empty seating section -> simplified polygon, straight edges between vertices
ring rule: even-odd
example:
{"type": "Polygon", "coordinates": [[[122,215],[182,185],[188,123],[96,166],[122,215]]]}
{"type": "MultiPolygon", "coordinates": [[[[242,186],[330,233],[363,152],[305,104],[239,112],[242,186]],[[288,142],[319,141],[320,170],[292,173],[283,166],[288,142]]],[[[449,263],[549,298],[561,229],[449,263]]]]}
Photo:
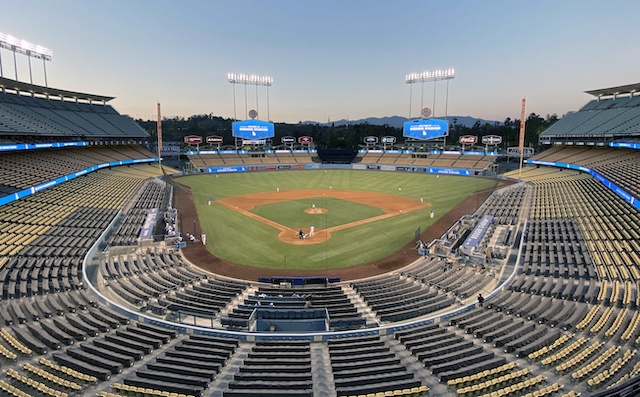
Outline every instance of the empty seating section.
{"type": "Polygon", "coordinates": [[[100,264],[100,273],[105,282],[104,292],[126,304],[132,305],[138,309],[161,317],[174,318],[187,315],[214,317],[247,287],[248,283],[223,279],[209,275],[185,263],[179,255],[159,250],[149,250],[141,254],[127,254],[102,257],[100,264]]]}
{"type": "MultiPolygon", "coordinates": [[[[640,154],[637,150],[625,149],[612,149],[597,147],[569,147],[559,146],[555,148],[554,153],[545,154],[550,151],[546,151],[534,157],[532,159],[573,164],[589,168],[597,172],[606,178],[612,181],[625,190],[636,197],[640,197],[640,184],[637,179],[637,176],[640,172],[640,154]]],[[[640,116],[637,121],[640,122],[640,116]]]]}
{"type": "Polygon", "coordinates": [[[455,303],[455,299],[439,292],[436,288],[430,287],[420,281],[405,277],[389,275],[365,281],[354,282],[350,285],[365,301],[370,308],[374,311],[381,322],[395,322],[425,315],[447,307],[455,303]]]}
{"type": "MultiPolygon", "coordinates": [[[[515,225],[519,222],[519,218],[524,215],[526,216],[523,206],[525,201],[526,196],[532,193],[531,187],[524,185],[518,185],[505,189],[496,190],[487,200],[478,211],[477,216],[481,217],[485,215],[489,215],[493,216],[493,223],[496,225],[515,225]]],[[[504,244],[511,246],[514,243],[515,233],[509,235],[504,244]]]]}
{"type": "Polygon", "coordinates": [[[552,136],[557,137],[605,136],[615,133],[621,135],[625,135],[635,131],[634,130],[640,122],[640,107],[636,96],[635,98],[625,98],[603,99],[595,103],[591,102],[578,111],[567,114],[543,133],[542,137],[552,136]]]}
{"type": "Polygon", "coordinates": [[[0,131],[6,134],[19,135],[65,136],[74,137],[91,137],[95,136],[125,138],[146,137],[146,132],[128,116],[118,114],[111,106],[72,102],[10,94],[0,94],[0,131]]]}
{"type": "Polygon", "coordinates": [[[251,165],[266,164],[295,164],[297,163],[304,164],[313,162],[312,153],[290,151],[288,150],[278,150],[273,152],[258,152],[244,153],[232,151],[228,153],[224,151],[220,153],[205,152],[194,154],[189,154],[188,157],[194,167],[199,168],[234,165],[242,165],[247,164],[251,165]]]}
{"type": "MultiPolygon", "coordinates": [[[[530,362],[539,362],[541,370],[551,370],[559,377],[568,376],[576,390],[591,392],[605,385],[618,384],[629,377],[627,373],[637,362],[635,344],[640,339],[639,316],[637,312],[639,265],[638,246],[640,225],[638,212],[590,175],[573,171],[548,167],[525,167],[521,178],[534,184],[535,192],[527,225],[523,233],[521,264],[518,275],[509,287],[509,293],[501,295],[485,306],[502,314],[524,318],[561,331],[547,331],[529,346],[517,348],[516,354],[521,357],[528,354],[530,362]],[[570,329],[577,334],[561,334],[570,329]]],[[[541,160],[576,164],[591,168],[602,174],[609,172],[608,179],[625,178],[627,190],[633,192],[633,185],[637,177],[637,153],[625,150],[577,147],[555,147],[537,156],[541,160]],[[625,176],[616,167],[632,169],[625,176]]],[[[476,313],[476,318],[484,320],[477,327],[490,321],[476,313]]]]}
{"type": "Polygon", "coordinates": [[[220,370],[234,353],[240,343],[237,339],[200,335],[192,335],[188,338],[182,339],[163,349],[163,353],[152,360],[148,360],[145,365],[139,368],[125,378],[122,387],[117,386],[113,389],[126,391],[132,387],[156,390],[161,392],[178,393],[194,396],[202,396],[204,390],[208,388],[220,370]]]}
{"type": "Polygon", "coordinates": [[[259,395],[264,396],[313,396],[313,384],[311,350],[309,341],[297,341],[293,340],[281,341],[275,340],[273,341],[259,341],[254,343],[228,385],[228,389],[224,391],[223,396],[227,397],[259,395]]]}
{"type": "Polygon", "coordinates": [[[116,228],[109,237],[107,241],[108,244],[114,246],[136,245],[143,225],[150,209],[163,209],[167,207],[167,199],[165,195],[165,185],[156,181],[148,180],[140,187],[138,196],[133,207],[129,210],[124,215],[116,228]]]}
{"type": "Polygon", "coordinates": [[[391,341],[384,340],[379,335],[333,339],[327,342],[336,391],[338,396],[346,396],[373,393],[380,391],[409,389],[422,387],[422,383],[411,368],[404,364],[402,359],[390,348],[391,341]]]}
{"type": "Polygon", "coordinates": [[[100,305],[90,292],[86,291],[82,275],[83,260],[89,249],[125,203],[148,176],[157,175],[157,167],[146,165],[137,165],[124,169],[102,170],[51,188],[0,207],[2,251],[0,273],[3,288],[0,315],[4,326],[1,332],[0,354],[8,360],[19,360],[21,367],[12,370],[8,385],[34,395],[63,395],[80,391],[100,379],[105,380],[142,356],[127,350],[135,343],[168,331],[161,329],[142,328],[142,324],[122,330],[129,320],[100,305]],[[38,363],[27,361],[49,353],[53,351],[52,360],[41,358],[38,363]]]}
{"type": "Polygon", "coordinates": [[[479,291],[491,285],[495,280],[484,270],[480,268],[471,266],[454,266],[451,272],[447,270],[452,266],[445,261],[433,258],[424,261],[416,265],[407,268],[401,272],[401,275],[408,277],[414,282],[424,286],[423,288],[433,288],[440,293],[450,293],[456,297],[463,300],[474,295],[479,291]]]}
{"type": "Polygon", "coordinates": [[[531,275],[567,279],[597,279],[595,271],[592,265],[591,256],[585,240],[583,239],[580,225],[571,218],[556,218],[554,219],[536,219],[529,220],[524,236],[522,266],[521,271],[527,275],[531,275]]]}
{"type": "Polygon", "coordinates": [[[399,341],[441,382],[445,383],[452,380],[503,366],[506,362],[505,357],[499,357],[493,352],[486,349],[465,337],[436,324],[417,326],[404,331],[396,331],[395,338],[399,341]]]}
{"type": "Polygon", "coordinates": [[[554,261],[560,264],[560,275],[577,272],[580,277],[592,278],[596,277],[604,280],[636,283],[640,274],[638,267],[640,251],[640,213],[620,199],[612,192],[590,176],[567,170],[560,172],[551,169],[546,180],[543,176],[544,169],[536,169],[535,173],[528,173],[535,178],[536,190],[532,212],[532,228],[534,235],[529,234],[525,262],[533,262],[531,270],[535,272],[535,267],[547,265],[538,263],[552,256],[554,261]],[[543,234],[549,231],[555,235],[550,241],[548,235],[543,242],[543,234]],[[554,243],[558,242],[557,246],[544,246],[546,242],[554,243]]]}
{"type": "Polygon", "coordinates": [[[496,156],[489,156],[473,154],[450,154],[446,153],[440,154],[431,154],[424,152],[405,153],[395,152],[385,152],[381,151],[369,151],[359,154],[358,159],[360,163],[367,164],[384,164],[407,165],[422,166],[445,167],[471,169],[482,170],[495,161],[496,156]]]}
{"type": "Polygon", "coordinates": [[[9,152],[0,154],[0,196],[2,196],[40,184],[96,165],[114,161],[148,158],[154,158],[153,154],[144,149],[125,146],[107,147],[72,148],[58,149],[38,150],[36,154],[23,151],[19,152],[9,152]]]}

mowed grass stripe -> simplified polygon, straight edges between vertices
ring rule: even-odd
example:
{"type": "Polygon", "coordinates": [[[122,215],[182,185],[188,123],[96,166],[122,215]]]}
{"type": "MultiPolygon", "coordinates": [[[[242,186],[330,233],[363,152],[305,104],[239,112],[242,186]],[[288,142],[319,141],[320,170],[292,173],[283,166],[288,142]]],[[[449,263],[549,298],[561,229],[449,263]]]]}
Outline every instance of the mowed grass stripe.
{"type": "MultiPolygon", "coordinates": [[[[372,262],[390,255],[412,240],[414,231],[419,227],[422,231],[475,191],[495,187],[498,181],[492,179],[391,172],[346,170],[301,170],[228,174],[191,176],[180,178],[179,182],[191,187],[203,232],[208,234],[207,247],[214,255],[231,262],[264,268],[283,269],[332,269],[372,262]],[[307,245],[291,245],[280,241],[274,228],[216,204],[215,201],[224,198],[266,191],[275,191],[278,186],[281,191],[308,189],[336,189],[368,191],[405,197],[419,201],[421,196],[431,207],[421,210],[370,223],[359,227],[334,232],[326,243],[307,245]],[[435,214],[433,220],[428,216],[432,208],[435,214]],[[206,205],[209,198],[213,201],[211,206],[206,205]]],[[[190,232],[191,225],[183,225],[182,232],[190,232]]]]}

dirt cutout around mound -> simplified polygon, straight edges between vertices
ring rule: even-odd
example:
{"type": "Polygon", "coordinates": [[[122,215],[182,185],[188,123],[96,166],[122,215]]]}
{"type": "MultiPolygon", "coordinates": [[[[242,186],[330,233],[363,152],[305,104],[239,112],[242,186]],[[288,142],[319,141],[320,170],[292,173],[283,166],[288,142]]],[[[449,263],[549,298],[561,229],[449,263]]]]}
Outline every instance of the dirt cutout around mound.
{"type": "MultiPolygon", "coordinates": [[[[337,231],[359,226],[369,223],[430,207],[429,204],[406,198],[378,193],[347,190],[323,190],[299,190],[272,192],[265,192],[231,197],[216,201],[217,203],[250,218],[260,221],[279,230],[278,238],[283,242],[296,245],[306,245],[323,243],[331,237],[331,233],[337,231]],[[338,199],[380,208],[384,214],[324,229],[315,229],[312,236],[310,228],[294,229],[255,214],[249,211],[257,206],[279,202],[313,198],[326,197],[338,199]],[[300,238],[300,229],[304,234],[304,238],[300,238]]],[[[305,209],[305,213],[316,214],[328,213],[326,209],[313,207],[305,209]]]]}
{"type": "MultiPolygon", "coordinates": [[[[318,276],[318,270],[291,270],[261,268],[237,264],[220,259],[212,254],[200,243],[189,243],[182,253],[186,259],[195,265],[207,271],[224,276],[251,281],[255,281],[260,277],[285,276],[318,276]]],[[[415,248],[415,243],[410,241],[393,255],[372,263],[337,269],[331,269],[323,276],[334,277],[339,277],[342,281],[358,279],[386,273],[403,267],[411,263],[420,257],[415,248]]],[[[431,241],[441,237],[462,215],[474,213],[493,192],[496,188],[490,188],[475,192],[446,214],[440,218],[420,235],[420,239],[424,241],[431,241]]],[[[174,186],[174,206],[178,211],[178,217],[179,225],[191,225],[195,221],[199,224],[193,196],[190,188],[169,177],[167,181],[174,186]]],[[[502,183],[508,185],[514,183],[503,179],[502,183]]]]}

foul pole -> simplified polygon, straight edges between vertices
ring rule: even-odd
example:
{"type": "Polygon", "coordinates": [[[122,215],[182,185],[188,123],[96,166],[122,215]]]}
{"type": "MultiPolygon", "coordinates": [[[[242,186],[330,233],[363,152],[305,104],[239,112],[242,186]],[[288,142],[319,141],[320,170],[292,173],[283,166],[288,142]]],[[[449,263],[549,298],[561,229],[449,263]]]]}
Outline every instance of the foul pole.
{"type": "Polygon", "coordinates": [[[526,97],[522,98],[521,113],[520,127],[519,136],[519,151],[520,155],[519,172],[519,178],[521,177],[523,162],[524,152],[525,134],[526,112],[526,97]]]}
{"type": "Polygon", "coordinates": [[[157,104],[157,153],[159,161],[158,160],[159,168],[160,172],[162,172],[161,162],[162,144],[162,135],[161,114],[161,106],[159,102],[157,104]]]}

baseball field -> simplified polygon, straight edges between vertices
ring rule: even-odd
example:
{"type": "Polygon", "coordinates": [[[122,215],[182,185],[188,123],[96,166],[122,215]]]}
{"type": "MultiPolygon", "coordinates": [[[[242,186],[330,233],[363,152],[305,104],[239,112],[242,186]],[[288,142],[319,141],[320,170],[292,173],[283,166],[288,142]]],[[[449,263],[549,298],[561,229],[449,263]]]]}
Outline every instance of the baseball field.
{"type": "MultiPolygon", "coordinates": [[[[190,189],[197,213],[193,227],[198,235],[204,233],[207,237],[207,250],[216,257],[227,262],[265,269],[298,270],[325,270],[342,268],[374,262],[395,253],[408,243],[414,241],[416,230],[423,231],[475,192],[494,188],[497,182],[491,179],[423,174],[348,170],[304,170],[224,174],[212,174],[182,177],[178,181],[190,189]]],[[[192,225],[181,225],[183,233],[192,231],[192,225]]]]}

